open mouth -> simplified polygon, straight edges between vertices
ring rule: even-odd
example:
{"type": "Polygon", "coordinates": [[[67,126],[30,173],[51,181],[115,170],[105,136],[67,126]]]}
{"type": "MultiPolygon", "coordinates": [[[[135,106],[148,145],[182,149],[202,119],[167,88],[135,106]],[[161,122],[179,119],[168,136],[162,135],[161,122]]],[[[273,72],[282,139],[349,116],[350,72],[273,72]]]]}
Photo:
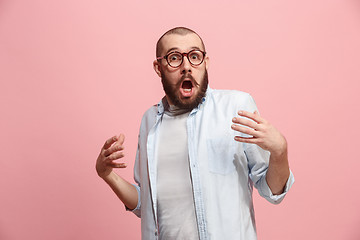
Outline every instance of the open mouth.
{"type": "Polygon", "coordinates": [[[182,87],[183,88],[185,92],[190,92],[193,86],[192,82],[189,80],[185,80],[184,82],[183,80],[182,87]]]}
{"type": "Polygon", "coordinates": [[[191,97],[193,93],[193,84],[191,80],[184,80],[181,85],[180,90],[180,91],[184,98],[185,97],[191,97]]]}

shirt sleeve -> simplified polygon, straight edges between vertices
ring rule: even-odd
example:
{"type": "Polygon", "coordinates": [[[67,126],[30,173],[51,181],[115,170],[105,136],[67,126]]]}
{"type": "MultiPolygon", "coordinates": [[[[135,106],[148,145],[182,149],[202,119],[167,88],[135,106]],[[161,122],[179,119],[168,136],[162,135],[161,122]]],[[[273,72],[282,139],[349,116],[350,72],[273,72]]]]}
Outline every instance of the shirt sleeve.
{"type": "MultiPolygon", "coordinates": [[[[273,195],[270,188],[267,183],[266,179],[266,175],[268,168],[269,164],[270,152],[263,149],[255,144],[244,143],[244,149],[248,162],[249,172],[249,176],[253,183],[256,189],[258,189],[259,194],[270,202],[274,204],[278,204],[282,201],[294,182],[294,178],[293,174],[290,169],[290,174],[284,189],[283,193],[278,195],[273,195]]],[[[253,98],[249,95],[248,101],[244,110],[251,112],[258,111],[255,102],[253,98]]]]}
{"type": "MultiPolygon", "coordinates": [[[[138,196],[138,200],[137,205],[134,210],[126,209],[129,211],[133,212],[137,217],[141,218],[141,211],[142,207],[146,206],[150,199],[147,199],[151,196],[150,189],[148,186],[149,182],[148,174],[147,155],[147,140],[150,129],[153,127],[156,121],[156,117],[158,112],[157,106],[153,106],[145,112],[142,118],[139,131],[138,140],[138,145],[136,153],[134,168],[134,178],[135,184],[133,184],[137,190],[138,196]]],[[[147,209],[147,207],[144,208],[147,209]]]]}
{"type": "Polygon", "coordinates": [[[247,146],[245,150],[245,153],[247,157],[249,170],[249,176],[253,183],[256,189],[258,189],[259,194],[270,202],[274,204],[278,204],[282,201],[294,182],[294,177],[291,171],[283,192],[282,194],[276,195],[272,194],[271,190],[267,183],[266,178],[269,162],[270,153],[264,150],[258,146],[254,144],[246,144],[247,146]]]}
{"type": "MultiPolygon", "coordinates": [[[[138,148],[136,154],[134,169],[134,179],[136,183],[137,184],[131,184],[136,188],[138,195],[138,199],[137,206],[132,210],[126,207],[125,205],[126,210],[129,211],[133,212],[136,216],[140,218],[141,216],[141,196],[140,185],[140,181],[139,156],[140,152],[139,145],[138,143],[138,148]]],[[[139,140],[140,142],[140,139],[139,140]]]]}
{"type": "Polygon", "coordinates": [[[138,185],[134,184],[131,184],[136,188],[138,195],[138,202],[136,207],[134,208],[136,209],[131,209],[133,210],[129,209],[126,205],[125,208],[126,210],[132,212],[138,217],[140,218],[141,216],[141,208],[140,193],[140,187],[138,185]]]}
{"type": "Polygon", "coordinates": [[[259,194],[270,202],[274,204],[278,204],[282,201],[294,182],[294,178],[293,174],[290,169],[290,174],[286,183],[283,193],[276,195],[272,194],[271,190],[267,183],[266,178],[267,177],[263,177],[260,181],[258,185],[258,190],[259,194]]]}

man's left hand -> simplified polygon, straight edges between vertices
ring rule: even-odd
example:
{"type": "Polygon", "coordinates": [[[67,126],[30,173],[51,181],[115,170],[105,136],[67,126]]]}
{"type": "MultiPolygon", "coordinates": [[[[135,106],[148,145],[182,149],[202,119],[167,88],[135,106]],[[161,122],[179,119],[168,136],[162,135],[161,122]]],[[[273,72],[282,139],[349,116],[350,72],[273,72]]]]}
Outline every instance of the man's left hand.
{"type": "Polygon", "coordinates": [[[265,150],[267,150],[274,156],[280,156],[287,153],[287,144],[286,140],[282,134],[273,126],[266,120],[259,115],[257,111],[253,113],[245,111],[239,111],[238,113],[240,117],[234,117],[232,121],[234,124],[230,127],[234,130],[251,136],[247,137],[236,136],[234,139],[239,142],[249,143],[256,144],[265,150]]]}

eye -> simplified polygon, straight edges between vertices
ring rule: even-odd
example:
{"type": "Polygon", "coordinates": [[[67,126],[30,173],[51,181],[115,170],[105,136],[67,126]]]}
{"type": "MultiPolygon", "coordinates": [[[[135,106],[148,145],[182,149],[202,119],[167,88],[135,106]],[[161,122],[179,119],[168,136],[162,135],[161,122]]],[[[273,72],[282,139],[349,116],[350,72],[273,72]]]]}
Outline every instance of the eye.
{"type": "Polygon", "coordinates": [[[170,60],[174,61],[178,59],[178,56],[176,55],[171,55],[170,58],[170,60]]]}
{"type": "Polygon", "coordinates": [[[193,60],[196,60],[201,58],[200,54],[198,52],[194,52],[190,54],[190,58],[193,60]]]}
{"type": "Polygon", "coordinates": [[[174,61],[178,61],[181,60],[181,55],[177,53],[173,53],[168,56],[168,60],[172,62],[174,61]]]}

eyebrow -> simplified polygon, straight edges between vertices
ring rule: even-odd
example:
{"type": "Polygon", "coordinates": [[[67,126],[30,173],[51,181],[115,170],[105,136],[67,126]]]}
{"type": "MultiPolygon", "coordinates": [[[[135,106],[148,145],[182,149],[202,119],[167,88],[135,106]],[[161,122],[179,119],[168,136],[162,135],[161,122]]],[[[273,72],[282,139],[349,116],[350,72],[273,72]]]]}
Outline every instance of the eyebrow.
{"type": "MultiPolygon", "coordinates": [[[[177,47],[172,47],[174,48],[170,48],[166,53],[167,54],[172,51],[179,50],[179,48],[177,47]]],[[[195,46],[191,47],[191,50],[195,50],[193,49],[198,50],[202,50],[198,47],[195,46]]]]}

